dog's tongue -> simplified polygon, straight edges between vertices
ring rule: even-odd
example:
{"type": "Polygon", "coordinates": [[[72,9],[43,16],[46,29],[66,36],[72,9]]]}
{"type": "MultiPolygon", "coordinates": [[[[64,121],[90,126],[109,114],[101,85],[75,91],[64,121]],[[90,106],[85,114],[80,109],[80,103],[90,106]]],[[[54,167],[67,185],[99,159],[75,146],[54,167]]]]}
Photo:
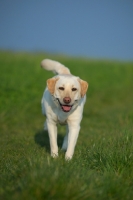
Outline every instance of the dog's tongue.
{"type": "Polygon", "coordinates": [[[68,112],[71,110],[71,106],[66,105],[62,105],[62,107],[63,111],[68,112]]]}

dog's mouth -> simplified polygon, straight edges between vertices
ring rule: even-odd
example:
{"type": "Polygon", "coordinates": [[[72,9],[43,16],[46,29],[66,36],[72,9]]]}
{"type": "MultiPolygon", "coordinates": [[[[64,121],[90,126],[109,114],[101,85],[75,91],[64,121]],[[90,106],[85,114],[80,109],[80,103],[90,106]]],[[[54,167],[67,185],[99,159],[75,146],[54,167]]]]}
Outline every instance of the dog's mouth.
{"type": "Polygon", "coordinates": [[[71,110],[73,105],[61,104],[58,98],[57,99],[61,107],[64,112],[69,112],[71,110]]]}

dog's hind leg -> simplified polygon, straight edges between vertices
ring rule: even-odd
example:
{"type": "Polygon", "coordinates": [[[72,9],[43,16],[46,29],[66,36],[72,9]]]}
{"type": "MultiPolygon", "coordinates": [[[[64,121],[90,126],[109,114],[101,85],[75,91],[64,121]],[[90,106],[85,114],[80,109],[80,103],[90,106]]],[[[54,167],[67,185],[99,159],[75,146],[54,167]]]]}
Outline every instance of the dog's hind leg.
{"type": "Polygon", "coordinates": [[[47,122],[45,120],[44,126],[44,130],[47,131],[48,131],[47,122]]]}
{"type": "Polygon", "coordinates": [[[63,141],[62,150],[66,151],[68,146],[68,125],[66,125],[66,134],[63,141]]]}

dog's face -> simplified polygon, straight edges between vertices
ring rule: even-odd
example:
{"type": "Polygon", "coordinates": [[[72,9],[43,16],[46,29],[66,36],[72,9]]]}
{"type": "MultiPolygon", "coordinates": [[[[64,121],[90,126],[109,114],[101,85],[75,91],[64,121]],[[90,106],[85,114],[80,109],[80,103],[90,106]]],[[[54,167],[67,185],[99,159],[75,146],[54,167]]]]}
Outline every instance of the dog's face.
{"type": "Polygon", "coordinates": [[[80,100],[86,94],[88,86],[88,84],[87,82],[82,80],[79,78],[72,75],[60,75],[58,76],[57,76],[47,80],[47,86],[49,91],[54,97],[57,100],[58,104],[64,112],[69,112],[79,99],[80,100]]]}

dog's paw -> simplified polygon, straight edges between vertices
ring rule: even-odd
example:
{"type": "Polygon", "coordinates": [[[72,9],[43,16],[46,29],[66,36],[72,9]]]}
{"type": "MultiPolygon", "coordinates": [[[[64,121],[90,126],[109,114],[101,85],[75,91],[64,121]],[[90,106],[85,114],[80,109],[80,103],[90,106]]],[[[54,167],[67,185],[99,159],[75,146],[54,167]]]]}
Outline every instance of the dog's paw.
{"type": "Polygon", "coordinates": [[[56,153],[52,152],[51,155],[53,158],[57,158],[58,157],[58,153],[56,153]]]}
{"type": "Polygon", "coordinates": [[[72,155],[68,155],[66,152],[65,156],[65,160],[68,161],[70,161],[72,159],[72,155]]]}

